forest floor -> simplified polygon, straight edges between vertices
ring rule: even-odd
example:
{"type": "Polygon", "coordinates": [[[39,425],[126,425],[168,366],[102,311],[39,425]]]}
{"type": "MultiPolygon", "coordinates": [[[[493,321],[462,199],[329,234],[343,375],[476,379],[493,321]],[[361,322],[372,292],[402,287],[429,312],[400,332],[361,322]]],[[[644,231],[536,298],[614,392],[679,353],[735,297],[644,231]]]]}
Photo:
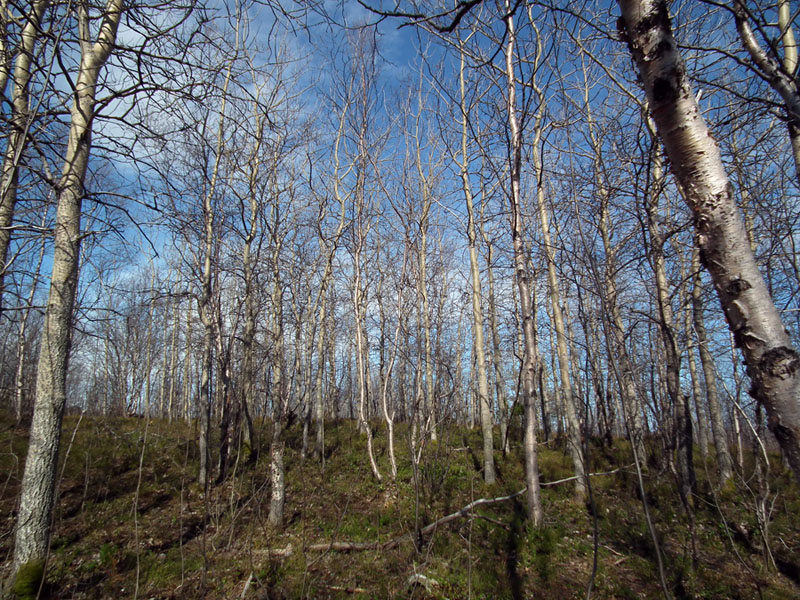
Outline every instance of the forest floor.
{"type": "MultiPolygon", "coordinates": [[[[611,449],[591,443],[589,472],[602,473],[591,478],[591,501],[575,503],[572,481],[543,487],[545,525],[534,530],[525,519],[525,496],[482,505],[422,536],[414,532],[478,499],[503,497],[524,488],[520,446],[513,444],[507,456],[497,451],[498,482],[486,487],[480,473],[480,431],[454,428],[441,431],[438,442],[427,442],[418,470],[411,466],[407,429],[400,424],[396,436],[399,476],[390,484],[385,430],[376,424],[376,449],[384,480],[378,483],[370,473],[365,438],[349,420],[326,425],[326,464],[300,459],[301,427],[296,424],[287,431],[286,528],[280,533],[269,528],[269,453],[265,442],[254,464],[235,464],[227,481],[204,492],[196,483],[197,451],[193,429],[185,425],[153,420],[70,416],[65,419],[54,531],[41,598],[241,599],[294,598],[414,598],[418,599],[587,598],[664,598],[653,540],[646,523],[638,482],[627,443],[616,439],[611,449]],[[345,542],[360,544],[346,551],[345,542]]],[[[644,477],[647,505],[656,530],[668,595],[680,598],[800,598],[800,492],[776,456],[772,460],[768,510],[768,544],[756,515],[755,480],[749,473],[721,491],[708,485],[714,466],[696,457],[698,483],[693,528],[678,496],[673,474],[650,463],[644,477]]],[[[27,442],[27,431],[0,413],[0,543],[0,555],[7,569],[12,550],[17,497],[27,442]]],[[[542,482],[569,478],[572,469],[563,447],[555,440],[539,446],[542,482]]]]}

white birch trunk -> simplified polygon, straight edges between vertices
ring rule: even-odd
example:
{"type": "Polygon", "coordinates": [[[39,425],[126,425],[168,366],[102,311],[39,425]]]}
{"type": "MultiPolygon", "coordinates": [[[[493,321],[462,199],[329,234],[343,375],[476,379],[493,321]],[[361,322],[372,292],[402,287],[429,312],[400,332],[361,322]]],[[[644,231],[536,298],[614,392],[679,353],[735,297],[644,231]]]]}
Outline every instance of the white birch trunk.
{"type": "Polygon", "coordinates": [[[751,393],[767,410],[770,428],[780,443],[798,480],[800,480],[800,360],[758,269],[749,242],[718,147],[707,128],[688,80],[685,66],[672,33],[667,4],[664,0],[619,0],[625,34],[647,96],[653,118],[687,202],[693,213],[701,262],[709,272],[737,345],[743,353],[752,384],[751,393]]]}
{"type": "MultiPolygon", "coordinates": [[[[49,5],[49,0],[38,0],[33,2],[29,13],[25,15],[15,62],[13,79],[14,83],[11,101],[11,110],[10,127],[0,175],[0,300],[3,289],[3,281],[7,268],[8,250],[12,233],[11,226],[17,198],[18,174],[19,163],[27,144],[28,130],[31,124],[29,90],[35,45],[42,31],[41,20],[49,5]]],[[[8,70],[4,68],[0,82],[4,92],[8,76],[8,70]]],[[[2,6],[4,18],[7,13],[7,6],[2,6]]],[[[6,57],[4,38],[3,56],[6,57]]]]}
{"type": "Polygon", "coordinates": [[[37,367],[36,394],[29,446],[21,487],[20,506],[17,523],[12,572],[16,573],[21,566],[44,560],[48,550],[62,420],[66,399],[66,378],[72,331],[72,319],[77,287],[80,252],[81,203],[84,193],[83,185],[88,165],[98,77],[112,50],[123,8],[122,0],[108,0],[96,43],[92,44],[87,3],[79,2],[77,6],[81,59],[74,92],[69,136],[58,195],[52,275],[41,340],[41,349],[37,367]]]}
{"type": "Polygon", "coordinates": [[[524,344],[524,358],[522,378],[525,422],[524,429],[524,442],[526,493],[528,513],[535,527],[541,526],[543,515],[538,467],[537,424],[535,401],[535,338],[531,305],[531,288],[523,237],[522,209],[520,203],[521,132],[517,118],[516,99],[516,85],[514,63],[514,46],[516,41],[513,14],[509,13],[505,18],[507,37],[505,52],[505,60],[507,84],[507,115],[511,137],[511,167],[510,212],[515,274],[520,303],[520,318],[522,325],[524,344]]]}

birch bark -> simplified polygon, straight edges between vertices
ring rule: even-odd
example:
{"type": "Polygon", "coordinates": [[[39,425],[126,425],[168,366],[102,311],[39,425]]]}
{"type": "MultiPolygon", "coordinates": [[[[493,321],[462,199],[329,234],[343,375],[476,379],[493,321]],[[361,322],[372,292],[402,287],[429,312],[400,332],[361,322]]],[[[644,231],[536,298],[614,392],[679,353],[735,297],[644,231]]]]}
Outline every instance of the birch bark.
{"type": "Polygon", "coordinates": [[[767,410],[770,428],[780,443],[798,480],[800,475],[800,360],[757,267],[719,150],[704,121],[688,79],[685,66],[672,33],[667,4],[664,0],[618,0],[622,13],[620,24],[641,77],[655,123],[687,202],[693,214],[701,263],[709,272],[736,343],[745,358],[747,371],[752,383],[751,393],[767,410]]]}
{"type": "Polygon", "coordinates": [[[81,237],[80,228],[82,199],[91,146],[91,136],[96,104],[96,89],[100,72],[112,52],[123,9],[123,0],[108,0],[96,42],[91,39],[88,1],[81,1],[76,4],[81,55],[74,92],[69,135],[61,178],[59,182],[52,274],[42,333],[40,355],[37,367],[36,394],[29,446],[22,482],[12,570],[14,574],[24,565],[44,560],[48,551],[62,420],[66,399],[66,373],[72,337],[72,319],[77,287],[81,237]]]}

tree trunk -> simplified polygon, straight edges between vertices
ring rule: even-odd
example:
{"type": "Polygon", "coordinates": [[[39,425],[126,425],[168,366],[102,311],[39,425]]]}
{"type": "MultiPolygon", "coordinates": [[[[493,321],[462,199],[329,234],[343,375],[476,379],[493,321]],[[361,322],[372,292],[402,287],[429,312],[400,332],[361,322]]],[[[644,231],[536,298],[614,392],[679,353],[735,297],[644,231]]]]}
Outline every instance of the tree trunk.
{"type": "Polygon", "coordinates": [[[765,406],[769,417],[769,426],[784,450],[796,478],[800,482],[800,361],[756,264],[717,145],[707,128],[688,80],[686,68],[672,34],[666,0],[619,0],[628,44],[639,70],[654,120],[685,198],[693,213],[701,262],[709,272],[737,345],[743,353],[752,384],[751,395],[765,406]]]}
{"type": "Polygon", "coordinates": [[[273,428],[271,446],[271,498],[268,519],[271,526],[279,530],[283,528],[285,499],[284,442],[282,438],[283,422],[288,404],[288,398],[286,393],[284,371],[283,310],[283,291],[279,277],[279,260],[281,245],[276,243],[272,256],[273,266],[272,316],[273,345],[272,358],[272,378],[271,391],[273,408],[272,412],[273,428]]]}
{"type": "Polygon", "coordinates": [[[584,460],[581,441],[581,429],[576,410],[572,383],[569,372],[570,368],[567,335],[561,305],[560,288],[556,271],[554,247],[551,242],[548,211],[544,193],[544,170],[539,151],[539,143],[541,136],[541,126],[542,112],[536,116],[536,132],[533,144],[533,160],[538,175],[537,194],[537,201],[548,275],[549,293],[556,339],[556,351],[558,358],[563,413],[566,420],[568,452],[571,458],[576,477],[574,487],[576,499],[580,501],[585,497],[586,493],[584,460]]]}
{"type": "MultiPolygon", "coordinates": [[[[469,178],[469,159],[467,150],[468,128],[469,128],[464,75],[465,66],[463,47],[460,56],[459,83],[460,87],[460,102],[462,118],[461,129],[461,159],[458,163],[468,216],[467,232],[469,252],[472,293],[473,333],[473,342],[477,371],[477,388],[483,440],[484,472],[484,481],[488,484],[495,483],[495,470],[493,452],[493,422],[489,394],[485,352],[480,275],[477,248],[477,231],[471,184],[469,178]]],[[[464,44],[459,39],[460,45],[464,44]]]]}
{"type": "Polygon", "coordinates": [[[62,421],[66,398],[66,375],[72,336],[72,319],[77,287],[81,236],[80,232],[81,206],[91,146],[91,134],[96,103],[96,88],[100,72],[112,51],[123,8],[122,0],[108,0],[96,43],[90,40],[89,11],[86,2],[78,2],[77,7],[81,53],[80,65],[74,91],[69,137],[61,179],[59,183],[52,274],[41,340],[41,348],[37,367],[36,394],[29,446],[22,482],[12,570],[13,575],[24,565],[43,564],[48,551],[62,421]]]}
{"type": "MultiPolygon", "coordinates": [[[[19,164],[27,144],[32,117],[29,113],[29,89],[35,44],[42,31],[41,20],[50,3],[49,0],[37,0],[32,3],[30,11],[24,18],[14,69],[14,83],[11,101],[10,127],[0,175],[0,310],[2,310],[3,281],[9,265],[6,264],[12,231],[11,227],[17,196],[19,164]]],[[[6,91],[7,71],[2,79],[2,91],[6,91]]]]}
{"type": "Polygon", "coordinates": [[[703,307],[701,275],[699,271],[699,253],[695,252],[693,259],[693,268],[695,275],[693,279],[692,302],[694,329],[697,340],[701,363],[705,384],[707,405],[711,423],[711,428],[717,460],[717,467],[720,485],[724,485],[733,475],[732,463],[716,382],[716,376],[713,358],[709,350],[703,314],[703,307]]]}
{"type": "MultiPolygon", "coordinates": [[[[654,274],[656,293],[657,320],[665,358],[667,396],[674,419],[672,424],[674,444],[677,451],[679,485],[682,502],[689,510],[696,485],[696,480],[693,465],[691,420],[687,397],[683,395],[680,386],[680,368],[681,356],[678,345],[668,282],[665,265],[664,238],[660,230],[657,204],[659,196],[664,184],[661,158],[655,142],[651,160],[652,165],[652,181],[646,195],[647,228],[649,236],[648,253],[654,274]]],[[[656,143],[655,132],[650,130],[656,143]]]]}
{"type": "MultiPolygon", "coordinates": [[[[538,466],[537,423],[535,400],[535,360],[533,316],[531,308],[531,289],[523,237],[523,217],[520,194],[520,174],[522,137],[517,117],[516,98],[516,85],[514,63],[514,47],[516,40],[513,13],[509,12],[505,18],[507,37],[505,52],[505,60],[507,84],[507,117],[511,134],[510,159],[510,169],[511,186],[509,190],[511,229],[514,257],[515,276],[518,289],[520,305],[520,317],[523,332],[524,356],[522,380],[525,422],[524,433],[525,478],[527,489],[526,493],[528,514],[536,528],[542,524],[543,517],[538,466]]],[[[507,10],[511,7],[506,3],[507,10]]]]}

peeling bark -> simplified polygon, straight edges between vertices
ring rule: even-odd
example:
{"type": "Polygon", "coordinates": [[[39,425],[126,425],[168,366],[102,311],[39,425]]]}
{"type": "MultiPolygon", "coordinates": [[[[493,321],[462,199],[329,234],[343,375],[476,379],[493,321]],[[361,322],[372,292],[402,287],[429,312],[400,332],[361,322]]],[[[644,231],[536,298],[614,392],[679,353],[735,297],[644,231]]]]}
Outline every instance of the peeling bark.
{"type": "Polygon", "coordinates": [[[770,427],[783,448],[796,477],[800,480],[800,360],[759,271],[716,143],[709,132],[689,83],[685,66],[672,33],[667,4],[664,0],[618,0],[622,11],[621,27],[639,72],[657,128],[694,219],[701,262],[709,272],[737,346],[745,358],[747,372],[752,382],[751,395],[766,407],[770,427]]]}

